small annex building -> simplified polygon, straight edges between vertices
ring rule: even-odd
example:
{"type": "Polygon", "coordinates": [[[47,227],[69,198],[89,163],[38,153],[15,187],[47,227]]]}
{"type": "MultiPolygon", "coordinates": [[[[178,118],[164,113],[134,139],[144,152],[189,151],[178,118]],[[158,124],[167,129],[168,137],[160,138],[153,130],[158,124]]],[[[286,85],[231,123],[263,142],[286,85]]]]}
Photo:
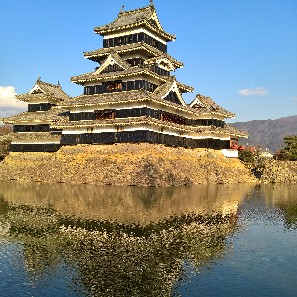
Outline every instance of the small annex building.
{"type": "Polygon", "coordinates": [[[13,132],[12,141],[9,150],[17,152],[36,151],[55,152],[60,148],[61,130],[56,130],[51,126],[56,122],[64,121],[68,120],[69,115],[69,111],[61,106],[61,102],[70,98],[62,89],[60,85],[55,85],[43,82],[39,77],[33,88],[28,93],[20,95],[16,95],[17,99],[28,103],[28,111],[1,119],[2,122],[13,125],[13,132]]]}
{"type": "Polygon", "coordinates": [[[237,142],[239,137],[246,137],[246,134],[227,124],[225,120],[236,116],[216,104],[211,98],[198,94],[189,105],[183,99],[183,93],[193,92],[193,88],[177,80],[171,72],[183,67],[183,63],[170,56],[167,52],[167,43],[175,40],[175,36],[165,31],[161,25],[154,6],[152,3],[146,7],[128,11],[122,9],[114,21],[106,25],[94,29],[95,33],[103,36],[103,48],[84,53],[84,57],[95,63],[95,70],[89,73],[73,76],[70,81],[83,86],[83,94],[73,98],[69,97],[62,89],[60,85],[54,85],[42,82],[39,78],[34,87],[28,93],[16,96],[20,100],[28,102],[28,111],[14,116],[3,118],[2,122],[13,125],[14,137],[10,147],[10,151],[41,151],[50,152],[57,151],[62,145],[93,144],[132,143],[145,142],[192,148],[230,149],[237,142]]]}

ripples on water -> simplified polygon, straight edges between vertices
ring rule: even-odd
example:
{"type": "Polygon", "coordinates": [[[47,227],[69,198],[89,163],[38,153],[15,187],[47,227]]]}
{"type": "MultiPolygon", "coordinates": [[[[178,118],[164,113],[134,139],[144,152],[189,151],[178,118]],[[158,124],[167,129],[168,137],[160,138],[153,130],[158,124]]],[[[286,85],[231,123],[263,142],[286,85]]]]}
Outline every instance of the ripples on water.
{"type": "Polygon", "coordinates": [[[297,240],[296,236],[297,216],[297,188],[292,186],[201,186],[170,188],[101,187],[85,185],[54,185],[1,182],[0,187],[0,296],[192,296],[297,296],[296,280],[297,240]]]}

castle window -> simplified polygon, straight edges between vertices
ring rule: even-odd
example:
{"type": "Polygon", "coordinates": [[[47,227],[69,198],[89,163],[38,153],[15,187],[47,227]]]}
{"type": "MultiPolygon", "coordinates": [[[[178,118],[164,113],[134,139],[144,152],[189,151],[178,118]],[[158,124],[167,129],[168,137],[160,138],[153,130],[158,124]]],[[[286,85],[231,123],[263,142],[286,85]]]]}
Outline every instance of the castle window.
{"type": "Polygon", "coordinates": [[[113,110],[96,110],[95,112],[96,116],[96,120],[100,120],[113,119],[115,118],[115,111],[113,110]]]}
{"type": "Polygon", "coordinates": [[[46,103],[41,103],[37,104],[28,104],[28,111],[30,112],[43,111],[47,111],[51,109],[53,105],[54,106],[55,106],[54,104],[46,103]]]}
{"type": "Polygon", "coordinates": [[[107,82],[107,87],[105,88],[109,91],[121,91],[122,89],[122,82],[109,82],[108,84],[107,82]]]}
{"type": "Polygon", "coordinates": [[[138,42],[144,41],[144,33],[138,33],[138,42]]]}
{"type": "Polygon", "coordinates": [[[160,116],[160,119],[163,121],[174,123],[182,125],[185,125],[185,118],[180,116],[176,115],[166,112],[162,112],[160,116]]]}
{"type": "Polygon", "coordinates": [[[143,59],[139,58],[133,58],[131,59],[127,59],[126,62],[127,62],[132,66],[143,65],[144,61],[143,59]]]}
{"type": "Polygon", "coordinates": [[[129,44],[133,43],[133,36],[131,35],[129,35],[127,39],[127,43],[129,44]]]}

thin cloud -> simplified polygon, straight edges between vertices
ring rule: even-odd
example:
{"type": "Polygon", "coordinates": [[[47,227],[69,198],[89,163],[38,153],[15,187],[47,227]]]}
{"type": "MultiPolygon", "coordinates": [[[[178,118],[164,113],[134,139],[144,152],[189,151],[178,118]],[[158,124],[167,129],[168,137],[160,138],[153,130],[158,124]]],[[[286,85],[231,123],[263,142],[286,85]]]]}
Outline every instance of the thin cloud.
{"type": "Polygon", "coordinates": [[[258,88],[242,89],[238,91],[240,95],[245,96],[266,96],[268,93],[267,89],[266,89],[262,87],[256,87],[258,88]]]}
{"type": "Polygon", "coordinates": [[[289,99],[291,100],[297,100],[297,97],[293,97],[291,98],[289,99]]]}
{"type": "Polygon", "coordinates": [[[7,117],[13,115],[20,113],[20,110],[18,109],[14,110],[16,109],[10,109],[6,110],[0,110],[0,125],[1,123],[1,118],[7,117]]]}
{"type": "Polygon", "coordinates": [[[5,107],[5,108],[9,107],[18,108],[24,108],[28,105],[26,103],[18,100],[15,96],[17,95],[14,87],[12,86],[0,86],[0,107],[5,107]]]}

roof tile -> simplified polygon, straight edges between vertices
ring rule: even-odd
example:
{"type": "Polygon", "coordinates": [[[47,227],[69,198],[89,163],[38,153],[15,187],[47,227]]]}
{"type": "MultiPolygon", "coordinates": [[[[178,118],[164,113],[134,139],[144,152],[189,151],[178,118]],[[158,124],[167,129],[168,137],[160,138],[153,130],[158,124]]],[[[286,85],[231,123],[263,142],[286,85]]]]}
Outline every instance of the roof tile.
{"type": "Polygon", "coordinates": [[[159,22],[157,22],[153,19],[156,14],[156,11],[153,5],[150,5],[143,8],[127,11],[121,11],[116,19],[112,22],[108,24],[101,26],[95,28],[94,31],[99,34],[103,34],[114,31],[137,26],[143,24],[148,27],[154,31],[156,31],[164,37],[169,41],[175,39],[175,36],[164,31],[159,22]]]}
{"type": "Polygon", "coordinates": [[[51,122],[68,120],[68,110],[63,108],[57,107],[52,107],[49,111],[29,112],[25,112],[15,115],[7,117],[1,119],[2,122],[9,124],[28,123],[36,124],[37,123],[46,122],[51,123],[51,122]]]}

